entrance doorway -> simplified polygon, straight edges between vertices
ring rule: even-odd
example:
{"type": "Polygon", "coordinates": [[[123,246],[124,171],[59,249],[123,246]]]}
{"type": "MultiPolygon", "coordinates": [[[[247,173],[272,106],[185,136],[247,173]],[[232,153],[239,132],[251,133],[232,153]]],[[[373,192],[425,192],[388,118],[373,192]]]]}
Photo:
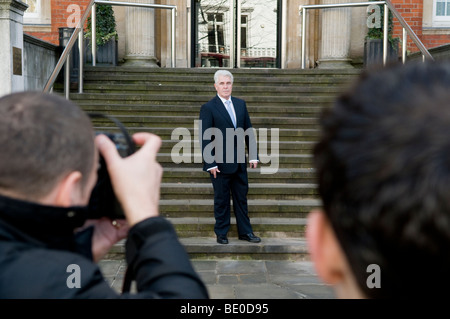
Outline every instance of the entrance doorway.
{"type": "Polygon", "coordinates": [[[191,63],[193,67],[247,68],[280,68],[279,52],[280,44],[280,12],[281,0],[193,0],[192,7],[192,59],[191,63]]]}

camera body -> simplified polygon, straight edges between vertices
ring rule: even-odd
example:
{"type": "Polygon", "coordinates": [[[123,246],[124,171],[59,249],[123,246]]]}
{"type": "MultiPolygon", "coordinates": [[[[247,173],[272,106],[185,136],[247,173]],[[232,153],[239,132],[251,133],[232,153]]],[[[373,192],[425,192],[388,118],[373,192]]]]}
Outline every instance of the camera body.
{"type": "MultiPolygon", "coordinates": [[[[97,173],[97,182],[92,192],[88,206],[90,219],[96,219],[104,217],[107,217],[111,219],[125,219],[125,215],[121,206],[115,195],[104,158],[100,154],[99,167],[97,173]]],[[[136,147],[127,134],[121,133],[116,133],[96,132],[96,135],[103,134],[105,135],[113,141],[121,157],[126,157],[134,153],[136,147]]]]}

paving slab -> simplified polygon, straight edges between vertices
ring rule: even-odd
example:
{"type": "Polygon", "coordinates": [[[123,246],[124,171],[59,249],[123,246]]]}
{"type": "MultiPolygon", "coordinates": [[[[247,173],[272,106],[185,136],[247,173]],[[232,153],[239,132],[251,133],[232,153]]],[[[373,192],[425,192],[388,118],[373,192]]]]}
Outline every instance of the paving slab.
{"type": "MultiPolygon", "coordinates": [[[[211,299],[336,299],[331,287],[322,282],[315,272],[314,267],[311,261],[291,261],[285,260],[281,261],[265,260],[192,260],[192,265],[206,285],[211,299]]],[[[125,260],[103,260],[98,264],[105,278],[112,288],[120,292],[126,268],[125,260]]]]}

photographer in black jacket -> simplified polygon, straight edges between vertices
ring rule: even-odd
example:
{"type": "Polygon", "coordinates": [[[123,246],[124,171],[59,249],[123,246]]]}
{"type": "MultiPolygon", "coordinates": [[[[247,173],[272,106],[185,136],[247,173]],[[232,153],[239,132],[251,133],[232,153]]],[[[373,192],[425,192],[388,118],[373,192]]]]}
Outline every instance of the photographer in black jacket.
{"type": "Polygon", "coordinates": [[[180,243],[171,224],[159,215],[158,207],[162,169],[155,159],[161,143],[160,137],[146,133],[134,134],[133,141],[142,148],[131,156],[123,158],[119,155],[113,142],[103,134],[95,138],[92,125],[87,115],[75,104],[55,95],[28,92],[11,94],[0,99],[0,234],[0,298],[208,298],[206,288],[192,267],[186,252],[180,243]],[[96,183],[99,159],[98,150],[105,159],[115,193],[125,212],[126,220],[112,220],[105,217],[90,221],[87,207],[93,187],[96,183]],[[120,295],[110,288],[95,262],[100,260],[116,242],[127,237],[126,258],[129,266],[126,278],[136,281],[136,294],[127,293],[120,295]]]}

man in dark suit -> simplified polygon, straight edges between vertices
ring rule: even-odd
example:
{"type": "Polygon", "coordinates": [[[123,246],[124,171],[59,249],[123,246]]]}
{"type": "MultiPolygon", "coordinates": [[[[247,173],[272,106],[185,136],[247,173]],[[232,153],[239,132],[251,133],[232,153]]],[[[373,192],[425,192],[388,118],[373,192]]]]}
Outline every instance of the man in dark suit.
{"type": "Polygon", "coordinates": [[[245,154],[245,143],[248,147],[250,168],[257,168],[258,159],[255,136],[247,109],[245,101],[231,96],[233,83],[233,75],[227,70],[218,70],[214,76],[215,82],[214,86],[217,92],[216,96],[201,107],[200,114],[202,156],[204,164],[203,170],[209,172],[214,191],[214,214],[216,222],[214,228],[217,238],[217,242],[221,244],[228,244],[227,236],[230,226],[230,191],[233,199],[233,208],[237,224],[239,239],[257,243],[262,240],[254,235],[248,214],[247,200],[248,182],[245,154]]]}

